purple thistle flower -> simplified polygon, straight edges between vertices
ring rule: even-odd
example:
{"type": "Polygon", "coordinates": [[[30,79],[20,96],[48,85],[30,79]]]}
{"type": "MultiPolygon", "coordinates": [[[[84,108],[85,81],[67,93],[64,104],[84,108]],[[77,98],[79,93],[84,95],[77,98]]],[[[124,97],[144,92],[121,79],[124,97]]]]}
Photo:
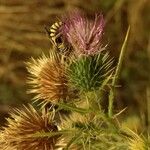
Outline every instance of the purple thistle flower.
{"type": "Polygon", "coordinates": [[[74,13],[76,14],[72,14],[67,17],[69,18],[65,18],[64,21],[62,28],[62,32],[64,36],[72,46],[74,48],[75,54],[80,55],[89,55],[94,54],[100,51],[101,49],[102,44],[101,43],[102,33],[103,35],[104,21],[103,16],[101,15],[96,14],[95,16],[95,20],[89,20],[82,14],[78,12],[74,13]]]}

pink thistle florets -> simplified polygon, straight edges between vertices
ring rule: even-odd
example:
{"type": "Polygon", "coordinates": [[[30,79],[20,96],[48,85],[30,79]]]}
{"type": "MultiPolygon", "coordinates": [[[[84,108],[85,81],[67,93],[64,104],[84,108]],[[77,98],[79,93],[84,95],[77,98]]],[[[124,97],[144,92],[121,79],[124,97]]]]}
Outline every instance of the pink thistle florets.
{"type": "Polygon", "coordinates": [[[80,55],[91,55],[96,53],[100,51],[102,46],[101,39],[103,34],[104,22],[103,16],[100,14],[101,15],[96,14],[95,16],[95,20],[89,20],[82,14],[78,12],[75,13],[70,15],[66,18],[64,19],[62,29],[63,36],[65,37],[72,46],[74,50],[75,54],[80,55]]]}

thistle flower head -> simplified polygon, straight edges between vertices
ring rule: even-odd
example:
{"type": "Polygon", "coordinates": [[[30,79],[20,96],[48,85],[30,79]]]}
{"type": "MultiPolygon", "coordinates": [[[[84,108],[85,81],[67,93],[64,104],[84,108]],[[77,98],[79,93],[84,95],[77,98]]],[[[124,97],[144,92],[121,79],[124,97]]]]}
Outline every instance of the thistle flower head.
{"type": "Polygon", "coordinates": [[[67,78],[65,74],[65,66],[63,60],[56,55],[50,53],[50,55],[51,56],[47,57],[43,55],[41,58],[37,59],[32,59],[28,64],[27,62],[28,68],[28,72],[29,70],[30,75],[28,83],[31,87],[28,92],[36,94],[35,98],[34,98],[36,101],[41,100],[46,104],[50,102],[54,104],[61,100],[66,100],[68,96],[68,89],[67,82],[67,78]]]}
{"type": "Polygon", "coordinates": [[[104,24],[103,16],[101,15],[96,14],[95,16],[95,20],[89,20],[82,14],[78,12],[75,13],[70,15],[65,18],[62,28],[62,30],[64,37],[66,37],[68,41],[72,46],[74,48],[75,54],[80,55],[90,55],[100,51],[102,44],[101,45],[101,40],[103,32],[104,24]]]}
{"type": "Polygon", "coordinates": [[[107,80],[110,81],[112,77],[113,68],[112,63],[113,65],[113,61],[112,59],[109,55],[108,53],[101,53],[91,56],[91,54],[89,57],[83,56],[76,60],[72,61],[72,62],[69,67],[68,72],[70,86],[71,86],[76,89],[77,89],[81,92],[86,92],[96,90],[100,88],[107,80]]]}
{"type": "Polygon", "coordinates": [[[0,142],[3,148],[3,149],[14,150],[18,150],[16,149],[23,150],[38,150],[36,149],[45,150],[53,150],[57,141],[58,141],[59,136],[57,135],[49,137],[44,136],[42,137],[35,136],[33,135],[37,133],[41,134],[44,132],[57,132],[57,127],[54,123],[53,120],[54,114],[47,114],[44,110],[41,114],[34,109],[33,106],[29,105],[28,107],[24,106],[24,110],[16,109],[15,109],[13,113],[10,114],[10,118],[7,119],[7,126],[2,128],[1,133],[1,137],[0,142]]]}

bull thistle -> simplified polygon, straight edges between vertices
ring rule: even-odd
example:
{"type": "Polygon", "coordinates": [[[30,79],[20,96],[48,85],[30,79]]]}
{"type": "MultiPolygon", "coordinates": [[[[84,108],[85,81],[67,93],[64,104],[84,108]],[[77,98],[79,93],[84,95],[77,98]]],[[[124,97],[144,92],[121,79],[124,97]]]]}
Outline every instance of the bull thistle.
{"type": "Polygon", "coordinates": [[[69,91],[67,83],[66,68],[63,58],[53,52],[50,52],[49,56],[45,56],[43,53],[43,56],[41,58],[35,59],[31,59],[31,61],[27,63],[29,74],[30,72],[30,75],[28,79],[28,83],[30,86],[30,90],[29,88],[28,93],[33,93],[37,95],[34,98],[35,101],[42,101],[40,102],[44,105],[51,102],[53,104],[55,104],[59,102],[57,101],[65,100],[69,98],[70,98],[71,94],[69,91]]]}
{"type": "Polygon", "coordinates": [[[11,114],[10,112],[10,118],[7,119],[7,123],[5,127],[3,127],[3,129],[1,133],[1,138],[0,142],[3,149],[4,150],[8,149],[9,150],[34,150],[38,149],[45,150],[51,150],[55,149],[55,145],[58,140],[59,136],[54,136],[49,138],[47,137],[37,137],[33,135],[37,133],[48,132],[54,132],[58,131],[57,127],[54,123],[53,117],[54,119],[54,114],[50,113],[47,114],[44,110],[41,114],[34,109],[33,106],[29,105],[28,107],[26,106],[24,106],[24,110],[15,109],[11,114]]]}
{"type": "MultiPolygon", "coordinates": [[[[117,116],[112,114],[114,94],[113,94],[116,81],[116,77],[114,74],[113,60],[110,56],[108,51],[103,47],[102,40],[104,25],[104,20],[102,14],[96,14],[94,19],[90,20],[82,14],[78,12],[75,12],[63,18],[59,25],[56,23],[48,30],[51,40],[55,44],[53,48],[50,52],[49,56],[44,55],[37,59],[31,59],[27,64],[27,68],[29,73],[28,84],[31,86],[27,93],[31,93],[35,95],[32,101],[39,101],[43,108],[38,112],[32,105],[24,106],[23,110],[16,109],[14,112],[10,113],[10,118],[8,118],[6,126],[1,129],[0,144],[0,148],[3,150],[81,150],[98,150],[103,149],[122,150],[135,149],[140,148],[142,150],[150,143],[146,143],[138,136],[133,136],[133,133],[123,131],[118,121],[117,116]],[[106,98],[109,99],[108,110],[108,114],[100,103],[107,99],[106,98]],[[103,96],[105,91],[110,94],[109,98],[107,96],[109,95],[103,96]],[[47,104],[54,106],[47,110],[47,104]],[[69,53],[63,52],[69,49],[69,53]],[[62,109],[65,112],[62,116],[62,109]],[[56,34],[51,34],[52,31],[56,34]],[[113,86],[113,90],[109,90],[112,88],[113,86]]],[[[126,36],[122,52],[123,54],[128,35],[126,36]]],[[[119,71],[122,63],[122,56],[119,65],[119,71]]]]}
{"type": "Polygon", "coordinates": [[[72,46],[75,54],[78,55],[91,55],[96,53],[99,51],[101,51],[102,41],[101,43],[103,32],[104,24],[104,20],[102,15],[95,15],[95,20],[93,21],[89,20],[82,14],[78,12],[75,12],[75,13],[68,16],[64,20],[64,22],[61,30],[62,30],[63,35],[68,41],[72,46]]]}

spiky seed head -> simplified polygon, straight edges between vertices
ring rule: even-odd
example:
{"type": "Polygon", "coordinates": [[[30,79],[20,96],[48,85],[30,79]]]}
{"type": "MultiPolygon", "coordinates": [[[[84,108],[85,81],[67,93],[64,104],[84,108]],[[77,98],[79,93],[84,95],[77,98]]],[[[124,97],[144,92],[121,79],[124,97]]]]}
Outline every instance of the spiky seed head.
{"type": "Polygon", "coordinates": [[[16,149],[23,150],[52,150],[55,148],[55,144],[56,144],[59,138],[58,134],[50,137],[42,136],[38,136],[40,137],[33,135],[38,133],[39,135],[45,133],[53,132],[57,132],[58,131],[57,127],[54,123],[53,118],[54,118],[54,114],[52,113],[48,113],[47,115],[46,111],[42,111],[42,113],[37,112],[34,108],[34,107],[30,105],[27,107],[28,106],[24,106],[24,110],[16,109],[10,114],[10,118],[7,119],[7,123],[6,126],[1,129],[1,137],[0,142],[3,148],[3,149],[14,150],[18,150],[16,149]]]}
{"type": "Polygon", "coordinates": [[[41,100],[42,102],[42,103],[46,104],[50,102],[53,104],[57,104],[58,101],[63,100],[65,101],[69,96],[67,81],[67,77],[65,73],[66,67],[65,68],[64,58],[61,57],[56,54],[55,55],[51,53],[50,54],[47,58],[44,54],[41,58],[37,59],[33,59],[28,63],[27,64],[30,75],[28,82],[29,86],[30,84],[30,90],[29,88],[28,93],[33,93],[37,95],[34,98],[35,101],[37,101],[41,100]]]}
{"type": "Polygon", "coordinates": [[[74,49],[76,55],[89,55],[94,54],[100,51],[101,51],[102,45],[101,41],[103,32],[104,24],[104,20],[102,15],[100,14],[96,14],[95,17],[94,21],[92,20],[87,19],[84,15],[78,12],[74,12],[74,14],[71,14],[64,19],[62,27],[62,31],[64,38],[66,38],[70,44],[71,44],[74,49]]]}
{"type": "Polygon", "coordinates": [[[147,140],[143,138],[145,137],[142,137],[133,131],[129,129],[127,131],[129,132],[126,132],[130,134],[130,136],[131,137],[127,138],[129,146],[129,150],[145,150],[149,147],[150,149],[150,145],[146,144],[149,143],[145,141],[147,140]]]}

